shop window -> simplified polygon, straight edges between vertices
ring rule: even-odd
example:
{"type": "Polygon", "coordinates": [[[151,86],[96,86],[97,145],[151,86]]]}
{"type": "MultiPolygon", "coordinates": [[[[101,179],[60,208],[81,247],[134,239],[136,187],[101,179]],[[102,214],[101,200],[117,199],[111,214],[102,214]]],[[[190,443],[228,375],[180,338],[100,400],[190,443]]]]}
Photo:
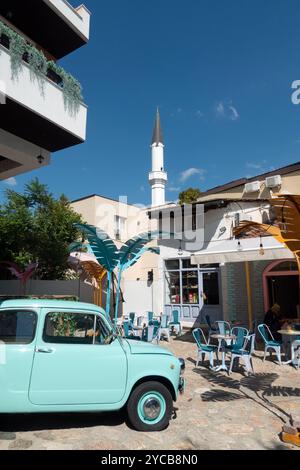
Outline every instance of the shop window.
{"type": "Polygon", "coordinates": [[[199,298],[198,275],[198,271],[189,271],[185,272],[182,272],[182,287],[183,303],[188,304],[198,304],[199,302],[199,298]]]}
{"type": "Polygon", "coordinates": [[[178,272],[166,272],[166,278],[165,282],[166,286],[166,300],[167,304],[180,304],[181,302],[180,287],[180,273],[178,272]]]}

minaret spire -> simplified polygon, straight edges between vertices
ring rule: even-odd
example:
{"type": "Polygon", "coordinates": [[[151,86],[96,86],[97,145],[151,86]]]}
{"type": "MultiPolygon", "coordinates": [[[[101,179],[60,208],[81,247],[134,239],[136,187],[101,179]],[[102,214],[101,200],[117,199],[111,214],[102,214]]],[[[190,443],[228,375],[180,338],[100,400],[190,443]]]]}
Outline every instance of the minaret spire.
{"type": "Polygon", "coordinates": [[[152,141],[152,145],[154,144],[158,145],[159,143],[164,144],[163,135],[161,125],[160,115],[159,111],[159,107],[157,107],[156,119],[154,128],[152,141]]]}
{"type": "Polygon", "coordinates": [[[157,107],[156,117],[153,134],[151,147],[152,149],[152,170],[149,175],[149,181],[151,186],[152,192],[152,207],[160,206],[165,204],[165,189],[167,181],[167,174],[164,169],[164,142],[162,130],[160,117],[159,108],[157,107]]]}

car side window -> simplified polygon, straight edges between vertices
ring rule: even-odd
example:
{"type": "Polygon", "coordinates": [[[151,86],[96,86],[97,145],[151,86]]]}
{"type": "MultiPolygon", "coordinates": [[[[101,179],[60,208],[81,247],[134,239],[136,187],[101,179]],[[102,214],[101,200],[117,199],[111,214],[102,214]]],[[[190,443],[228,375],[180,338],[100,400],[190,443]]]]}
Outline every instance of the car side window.
{"type": "Polygon", "coordinates": [[[85,344],[89,345],[98,344],[104,344],[109,332],[102,321],[101,318],[93,314],[61,312],[52,312],[47,314],[45,321],[43,336],[43,340],[47,343],[72,344],[85,344]]]}
{"type": "Polygon", "coordinates": [[[35,336],[37,321],[37,314],[31,311],[15,310],[4,310],[0,312],[0,341],[7,344],[29,344],[33,342],[35,336]]]}

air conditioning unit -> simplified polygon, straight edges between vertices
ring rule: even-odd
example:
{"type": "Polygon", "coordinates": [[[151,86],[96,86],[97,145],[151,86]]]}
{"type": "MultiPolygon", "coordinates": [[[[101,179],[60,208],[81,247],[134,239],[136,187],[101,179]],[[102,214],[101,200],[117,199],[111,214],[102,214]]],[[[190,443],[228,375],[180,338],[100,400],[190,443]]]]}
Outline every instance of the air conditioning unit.
{"type": "Polygon", "coordinates": [[[266,178],[265,183],[267,188],[271,188],[281,186],[282,182],[282,178],[281,175],[277,175],[273,176],[266,178]]]}
{"type": "Polygon", "coordinates": [[[259,192],[260,190],[260,181],[254,181],[256,182],[252,182],[245,184],[245,193],[250,193],[259,192]]]}

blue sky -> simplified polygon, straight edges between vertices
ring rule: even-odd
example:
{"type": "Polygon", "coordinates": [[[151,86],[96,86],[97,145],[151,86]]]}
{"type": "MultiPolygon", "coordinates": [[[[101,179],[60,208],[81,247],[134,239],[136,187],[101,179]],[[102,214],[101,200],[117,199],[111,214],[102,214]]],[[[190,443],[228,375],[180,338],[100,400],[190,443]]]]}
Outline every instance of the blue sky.
{"type": "MultiPolygon", "coordinates": [[[[150,203],[150,191],[147,178],[151,163],[149,147],[153,128],[156,106],[160,106],[165,142],[165,165],[169,175],[168,200],[176,200],[179,190],[189,186],[199,187],[203,190],[243,176],[250,176],[300,160],[300,107],[291,103],[291,83],[300,78],[300,4],[298,0],[180,0],[85,0],[85,4],[92,12],[91,39],[89,44],[63,60],[61,64],[82,82],[85,99],[89,107],[87,143],[55,154],[51,166],[16,178],[16,189],[21,189],[26,182],[36,176],[56,194],[65,193],[71,200],[96,192],[116,199],[121,195],[127,195],[131,203],[150,203]]],[[[0,183],[0,191],[7,187],[7,183],[0,183]]],[[[71,0],[75,7],[81,1],[71,0]]]]}

